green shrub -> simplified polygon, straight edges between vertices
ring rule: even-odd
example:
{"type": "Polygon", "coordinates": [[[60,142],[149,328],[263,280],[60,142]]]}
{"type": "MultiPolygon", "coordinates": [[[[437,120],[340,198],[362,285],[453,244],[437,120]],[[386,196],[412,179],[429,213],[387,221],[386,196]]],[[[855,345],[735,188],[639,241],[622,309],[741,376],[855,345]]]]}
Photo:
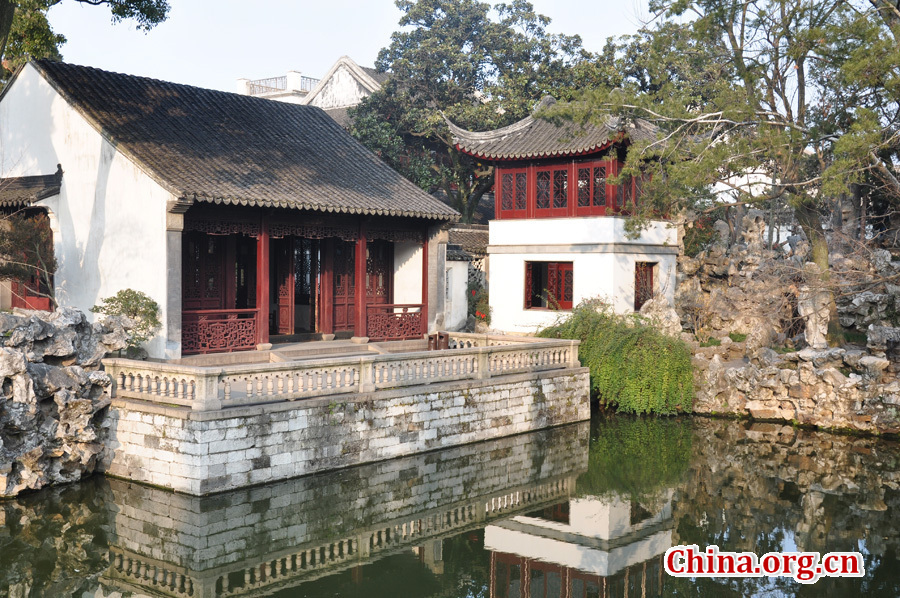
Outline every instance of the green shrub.
{"type": "Polygon", "coordinates": [[[689,418],[640,418],[613,416],[593,420],[591,441],[588,458],[588,471],[581,475],[576,482],[576,492],[580,495],[602,495],[614,493],[633,499],[645,497],[665,488],[679,486],[691,462],[693,431],[689,418]]]}
{"type": "Polygon", "coordinates": [[[748,335],[746,334],[733,332],[728,334],[729,338],[734,342],[737,343],[745,341],[748,335]]]}
{"type": "Polygon", "coordinates": [[[491,323],[491,309],[489,303],[489,298],[487,290],[477,283],[470,283],[467,290],[468,308],[468,316],[475,317],[477,321],[481,321],[488,325],[491,323]]]}
{"type": "Polygon", "coordinates": [[[107,315],[124,315],[131,319],[134,323],[129,341],[129,347],[136,348],[154,336],[161,326],[159,318],[160,308],[158,304],[146,294],[132,289],[123,289],[113,296],[102,299],[100,305],[96,305],[91,308],[91,312],[107,315]]]}
{"type": "Polygon", "coordinates": [[[708,337],[707,340],[699,342],[701,347],[705,347],[720,346],[722,341],[713,337],[708,337]]]}
{"type": "Polygon", "coordinates": [[[541,337],[580,339],[579,357],[582,363],[590,368],[591,388],[602,404],[621,412],[670,414],[682,411],[691,411],[693,394],[693,379],[690,349],[683,341],[664,335],[639,316],[623,316],[614,314],[608,305],[598,300],[588,300],[575,307],[570,315],[538,333],[541,337]]]}

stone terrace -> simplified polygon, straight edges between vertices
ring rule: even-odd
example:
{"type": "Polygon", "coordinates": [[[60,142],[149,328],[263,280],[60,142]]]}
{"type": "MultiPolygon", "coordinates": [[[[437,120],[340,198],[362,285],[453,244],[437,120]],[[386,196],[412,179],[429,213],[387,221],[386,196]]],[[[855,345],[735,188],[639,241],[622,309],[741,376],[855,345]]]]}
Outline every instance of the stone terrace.
{"type": "Polygon", "coordinates": [[[269,351],[189,358],[168,364],[112,359],[103,362],[113,381],[113,400],[109,415],[103,467],[108,474],[196,495],[201,495],[536,430],[590,418],[588,372],[577,360],[577,341],[444,332],[449,341],[449,349],[427,351],[426,341],[364,345],[322,343],[314,346],[288,345],[269,351]]]}

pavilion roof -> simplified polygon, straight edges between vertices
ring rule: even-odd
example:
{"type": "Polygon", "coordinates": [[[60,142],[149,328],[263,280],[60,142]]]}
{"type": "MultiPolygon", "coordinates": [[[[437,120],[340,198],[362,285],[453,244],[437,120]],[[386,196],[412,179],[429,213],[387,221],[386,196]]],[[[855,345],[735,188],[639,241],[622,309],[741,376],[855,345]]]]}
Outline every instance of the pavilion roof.
{"type": "Polygon", "coordinates": [[[181,199],[197,202],[291,208],[325,212],[456,220],[458,212],[414,185],[360,144],[320,108],[280,102],[46,60],[31,62],[47,81],[119,150],[165,188],[181,199]]]}

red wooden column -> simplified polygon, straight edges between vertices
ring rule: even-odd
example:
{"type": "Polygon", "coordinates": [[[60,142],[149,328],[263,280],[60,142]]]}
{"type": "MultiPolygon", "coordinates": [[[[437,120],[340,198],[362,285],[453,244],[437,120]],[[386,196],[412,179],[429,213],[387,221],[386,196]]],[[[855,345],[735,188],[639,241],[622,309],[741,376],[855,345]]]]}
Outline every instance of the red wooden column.
{"type": "Polygon", "coordinates": [[[256,295],[258,338],[260,344],[269,343],[269,312],[270,290],[270,258],[269,251],[270,247],[268,228],[268,215],[264,213],[261,217],[260,232],[257,238],[257,260],[256,295]]]}
{"type": "Polygon", "coordinates": [[[354,336],[359,337],[363,337],[367,336],[367,263],[367,236],[365,222],[361,221],[359,227],[359,233],[355,249],[355,297],[354,295],[355,311],[354,336]]]}
{"type": "Polygon", "coordinates": [[[423,234],[422,253],[422,334],[424,335],[428,333],[428,299],[429,289],[428,266],[428,230],[426,228],[423,234]]]}
{"type": "Polygon", "coordinates": [[[321,240],[322,254],[322,264],[319,308],[320,318],[320,331],[324,334],[332,334],[334,330],[333,320],[333,293],[334,289],[333,274],[334,252],[334,239],[330,239],[321,240]]]}

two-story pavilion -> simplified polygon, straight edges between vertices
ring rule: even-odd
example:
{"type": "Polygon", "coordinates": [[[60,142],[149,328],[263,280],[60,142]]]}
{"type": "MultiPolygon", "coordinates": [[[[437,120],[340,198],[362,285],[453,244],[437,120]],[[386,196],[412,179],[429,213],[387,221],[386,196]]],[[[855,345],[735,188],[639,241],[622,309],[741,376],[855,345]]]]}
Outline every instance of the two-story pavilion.
{"type": "MultiPolygon", "coordinates": [[[[495,167],[495,219],[490,222],[488,254],[492,328],[513,332],[529,332],[552,323],[560,311],[569,310],[585,298],[604,297],[619,313],[635,312],[655,293],[674,300],[677,233],[666,221],[654,221],[635,239],[625,235],[625,217],[641,198],[641,181],[634,178],[614,186],[610,179],[620,173],[629,142],[655,138],[655,128],[648,122],[625,123],[611,116],[602,124],[554,123],[531,115],[509,126],[486,132],[471,132],[449,123],[457,149],[495,167]]],[[[538,110],[556,101],[548,97],[539,104],[538,110]]]]}

